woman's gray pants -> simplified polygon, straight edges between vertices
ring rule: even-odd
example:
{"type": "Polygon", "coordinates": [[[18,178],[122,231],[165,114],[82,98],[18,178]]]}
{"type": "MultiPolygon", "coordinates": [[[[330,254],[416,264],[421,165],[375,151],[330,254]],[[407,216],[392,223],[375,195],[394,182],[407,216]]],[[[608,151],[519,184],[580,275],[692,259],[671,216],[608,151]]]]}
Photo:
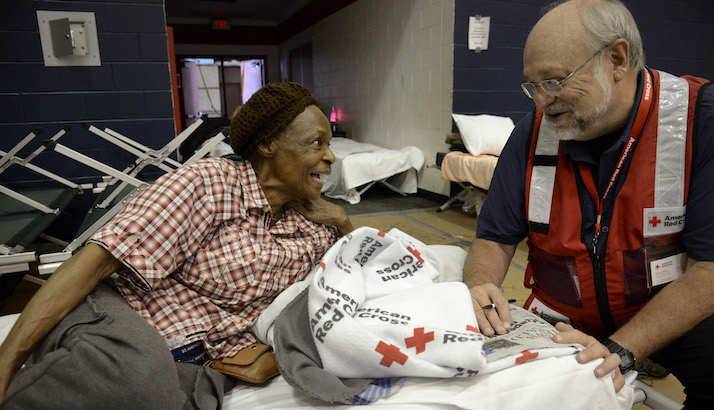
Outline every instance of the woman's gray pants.
{"type": "Polygon", "coordinates": [[[209,368],[191,364],[175,363],[167,345],[157,331],[143,320],[111,286],[101,283],[93,293],[54,328],[32,354],[22,369],[17,372],[8,389],[3,410],[52,410],[57,409],[128,410],[220,409],[225,386],[229,384],[221,374],[209,368]]]}

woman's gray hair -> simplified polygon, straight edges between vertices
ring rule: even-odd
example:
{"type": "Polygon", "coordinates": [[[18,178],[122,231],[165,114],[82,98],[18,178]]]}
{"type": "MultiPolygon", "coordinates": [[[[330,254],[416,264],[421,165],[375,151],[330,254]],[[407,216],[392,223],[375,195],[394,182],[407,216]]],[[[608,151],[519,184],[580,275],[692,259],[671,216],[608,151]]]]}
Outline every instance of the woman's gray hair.
{"type": "MultiPolygon", "coordinates": [[[[593,52],[607,46],[619,38],[625,39],[629,45],[629,67],[638,72],[645,67],[645,59],[640,32],[632,15],[625,5],[619,0],[584,1],[578,8],[580,19],[585,29],[589,34],[593,52]]],[[[543,10],[547,12],[566,1],[559,1],[548,6],[543,10]]]]}

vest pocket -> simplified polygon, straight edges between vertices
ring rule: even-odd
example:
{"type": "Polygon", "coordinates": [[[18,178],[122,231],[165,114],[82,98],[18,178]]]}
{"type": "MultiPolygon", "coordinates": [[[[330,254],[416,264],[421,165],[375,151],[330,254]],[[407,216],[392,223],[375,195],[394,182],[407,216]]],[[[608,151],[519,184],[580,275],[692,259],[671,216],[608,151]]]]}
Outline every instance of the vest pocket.
{"type": "Polygon", "coordinates": [[[644,248],[635,250],[623,251],[624,299],[627,307],[639,305],[644,303],[649,299],[650,291],[648,286],[647,273],[645,265],[645,259],[644,248]]]}
{"type": "Polygon", "coordinates": [[[653,264],[657,265],[657,261],[686,252],[681,242],[681,234],[676,234],[653,236],[644,239],[644,247],[636,250],[623,251],[623,268],[625,299],[626,306],[635,306],[647,302],[651,297],[668,283],[657,280],[652,276],[657,274],[651,271],[653,264]]]}
{"type": "Polygon", "coordinates": [[[530,244],[529,259],[533,274],[534,286],[547,294],[559,302],[576,307],[582,307],[579,280],[577,273],[575,258],[572,256],[559,256],[551,254],[537,247],[530,244]]]}

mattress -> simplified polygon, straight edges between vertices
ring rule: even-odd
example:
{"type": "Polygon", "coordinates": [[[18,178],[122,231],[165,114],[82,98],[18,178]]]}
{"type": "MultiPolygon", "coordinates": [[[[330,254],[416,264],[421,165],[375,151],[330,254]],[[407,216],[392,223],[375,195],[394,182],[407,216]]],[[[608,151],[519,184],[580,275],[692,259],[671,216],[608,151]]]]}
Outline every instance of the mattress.
{"type": "Polygon", "coordinates": [[[322,192],[328,197],[345,200],[353,204],[360,202],[360,194],[356,188],[366,184],[391,178],[387,181],[404,193],[415,193],[417,189],[417,173],[422,167],[424,163],[424,156],[420,149],[414,146],[408,146],[397,150],[384,148],[371,144],[358,142],[345,138],[336,137],[332,139],[331,148],[336,158],[330,174],[324,177],[322,192]]]}
{"type": "Polygon", "coordinates": [[[441,171],[443,178],[453,182],[467,182],[477,187],[488,190],[499,157],[488,155],[482,155],[476,156],[466,153],[454,151],[449,153],[445,156],[441,166],[441,171]]]}
{"type": "MultiPolygon", "coordinates": [[[[453,379],[413,378],[404,378],[392,395],[370,404],[368,408],[399,409],[463,409],[486,410],[556,409],[561,408],[590,410],[595,409],[630,409],[633,401],[633,388],[627,385],[616,395],[610,377],[596,378],[592,374],[598,361],[583,365],[576,362],[574,355],[531,362],[492,374],[453,379]]],[[[288,384],[281,376],[262,386],[239,385],[225,395],[223,410],[251,409],[256,410],[337,409],[365,409],[360,405],[330,405],[311,398],[288,384]]]]}

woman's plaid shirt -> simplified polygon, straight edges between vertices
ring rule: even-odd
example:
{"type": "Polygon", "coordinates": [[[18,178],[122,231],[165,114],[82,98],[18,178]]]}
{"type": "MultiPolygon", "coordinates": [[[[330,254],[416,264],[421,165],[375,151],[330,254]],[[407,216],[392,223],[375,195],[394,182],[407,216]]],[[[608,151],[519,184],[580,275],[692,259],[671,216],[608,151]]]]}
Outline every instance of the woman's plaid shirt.
{"type": "Polygon", "coordinates": [[[260,314],[280,292],[291,284],[304,278],[338,237],[336,229],[310,221],[290,208],[279,221],[273,221],[270,206],[249,163],[216,158],[199,161],[163,176],[128,200],[116,217],[94,235],[91,241],[105,248],[128,268],[119,273],[116,283],[121,293],[135,311],[156,328],[173,348],[202,339],[211,358],[230,356],[256,340],[249,331],[260,314]]]}

